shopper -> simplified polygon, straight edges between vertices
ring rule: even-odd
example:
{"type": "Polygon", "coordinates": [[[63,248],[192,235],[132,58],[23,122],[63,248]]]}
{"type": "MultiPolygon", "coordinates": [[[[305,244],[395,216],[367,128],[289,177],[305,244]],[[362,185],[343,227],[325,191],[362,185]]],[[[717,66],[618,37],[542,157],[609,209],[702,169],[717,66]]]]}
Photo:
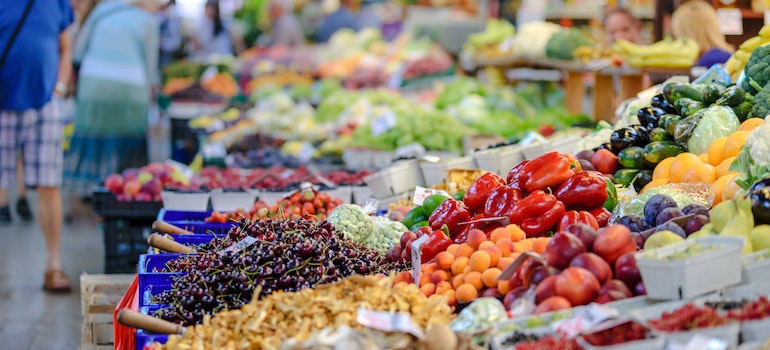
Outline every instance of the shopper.
{"type": "Polygon", "coordinates": [[[14,184],[18,153],[22,151],[24,168],[24,185],[36,188],[38,195],[39,224],[45,237],[47,254],[46,269],[43,286],[45,290],[66,292],[71,289],[70,281],[62,269],[60,254],[61,233],[63,217],[61,196],[59,190],[61,183],[63,124],[54,97],[65,95],[71,69],[71,51],[70,38],[66,30],[74,20],[73,10],[68,0],[19,0],[5,2],[0,17],[0,28],[9,28],[0,32],[0,109],[0,187],[8,189],[14,184]]]}
{"type": "Polygon", "coordinates": [[[642,25],[641,21],[634,17],[629,11],[619,8],[608,11],[604,18],[604,27],[610,43],[614,42],[618,39],[623,39],[635,43],[641,43],[641,31],[642,25]]]}
{"type": "Polygon", "coordinates": [[[305,37],[301,26],[293,11],[293,0],[271,0],[269,4],[269,18],[272,24],[270,32],[266,37],[266,46],[280,46],[293,47],[305,45],[305,37]]]}
{"type": "Polygon", "coordinates": [[[89,197],[95,185],[99,184],[110,173],[121,171],[126,168],[144,166],[148,161],[146,136],[152,91],[158,85],[158,55],[159,35],[158,24],[152,12],[159,8],[158,0],[103,0],[94,9],[84,25],[74,47],[74,60],[80,67],[76,98],[77,103],[74,121],[74,132],[64,166],[65,185],[77,196],[89,197]]]}
{"type": "Polygon", "coordinates": [[[227,55],[237,54],[241,52],[245,49],[242,38],[238,37],[221,17],[219,2],[218,0],[208,0],[205,4],[205,17],[191,38],[191,42],[195,56],[207,56],[212,54],[227,55]]]}
{"type": "Polygon", "coordinates": [[[175,0],[171,0],[162,6],[158,13],[158,17],[160,30],[160,48],[159,63],[161,68],[173,62],[181,56],[183,39],[181,29],[181,21],[176,11],[175,0]]]}
{"type": "Polygon", "coordinates": [[[734,50],[725,40],[725,38],[721,31],[719,20],[715,11],[711,4],[700,0],[698,1],[689,1],[679,6],[672,15],[671,24],[672,33],[675,38],[681,38],[694,40],[698,45],[700,49],[700,53],[696,65],[702,67],[710,67],[715,64],[725,63],[729,58],[734,50]]]}
{"type": "Polygon", "coordinates": [[[381,29],[382,25],[381,19],[377,12],[376,8],[377,4],[371,0],[364,0],[358,13],[356,17],[358,29],[368,28],[372,28],[381,29]]]}
{"type": "Polygon", "coordinates": [[[339,0],[339,8],[326,17],[320,26],[317,33],[317,40],[320,42],[327,42],[336,31],[345,28],[353,29],[355,31],[359,30],[357,21],[350,8],[352,4],[352,0],[339,0]]]}
{"type": "MultiPolygon", "coordinates": [[[[24,183],[24,177],[22,157],[22,153],[18,151],[16,158],[16,184],[18,192],[18,197],[16,203],[16,212],[23,221],[32,221],[33,215],[26,196],[26,187],[24,183]]],[[[12,222],[12,218],[9,203],[8,188],[0,188],[0,223],[8,223],[12,222]]]]}

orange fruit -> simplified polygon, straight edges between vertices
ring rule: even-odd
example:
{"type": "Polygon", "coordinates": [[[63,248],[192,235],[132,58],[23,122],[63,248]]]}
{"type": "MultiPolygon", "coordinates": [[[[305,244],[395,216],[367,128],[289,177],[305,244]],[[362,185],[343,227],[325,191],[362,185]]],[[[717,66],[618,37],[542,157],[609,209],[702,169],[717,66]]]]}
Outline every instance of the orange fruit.
{"type": "Polygon", "coordinates": [[[437,270],[438,270],[438,266],[433,262],[429,263],[426,263],[421,266],[421,271],[424,273],[431,273],[437,270]]]}
{"type": "Polygon", "coordinates": [[[482,281],[486,287],[492,288],[497,287],[498,283],[497,279],[500,275],[502,271],[497,268],[489,268],[482,273],[481,277],[482,281]]]}
{"type": "Polygon", "coordinates": [[[445,292],[444,295],[447,299],[447,304],[451,306],[456,306],[457,302],[455,291],[454,289],[450,289],[445,292]]]}
{"type": "Polygon", "coordinates": [[[452,284],[455,289],[459,287],[461,285],[465,283],[464,280],[464,275],[462,274],[457,274],[452,280],[452,284]]]}
{"type": "Polygon", "coordinates": [[[513,252],[522,252],[526,251],[531,250],[531,242],[530,245],[528,245],[522,242],[527,241],[525,240],[521,240],[523,241],[511,243],[512,244],[514,248],[513,252]]]}
{"type": "Polygon", "coordinates": [[[477,290],[481,289],[484,285],[482,280],[482,276],[481,272],[476,271],[472,271],[468,273],[464,276],[465,284],[469,284],[474,286],[477,290]]]}
{"type": "Polygon", "coordinates": [[[497,262],[499,263],[495,266],[498,268],[502,270],[504,269],[514,261],[515,259],[511,257],[503,257],[497,262]]]}
{"type": "Polygon", "coordinates": [[[725,181],[727,182],[722,189],[722,193],[721,200],[726,200],[733,199],[736,195],[742,189],[735,181],[739,175],[740,174],[736,173],[725,175],[730,179],[725,181]]]}
{"type": "Polygon", "coordinates": [[[522,240],[526,238],[526,234],[518,225],[514,224],[510,224],[505,227],[511,234],[511,239],[513,242],[517,242],[522,240]]]}
{"type": "Polygon", "coordinates": [[[524,250],[522,251],[527,251],[532,250],[535,238],[527,238],[515,243],[520,243],[522,246],[523,244],[524,250]]]}
{"type": "Polygon", "coordinates": [[[669,167],[669,179],[671,183],[677,183],[681,182],[681,178],[687,171],[692,169],[698,164],[702,164],[702,162],[698,156],[692,153],[685,152],[675,156],[669,167]]]}
{"type": "Polygon", "coordinates": [[[709,163],[709,157],[708,153],[701,153],[703,154],[698,154],[698,158],[703,162],[705,163],[709,163]]]}
{"type": "Polygon", "coordinates": [[[510,240],[512,236],[510,231],[503,227],[500,227],[493,230],[490,235],[490,239],[491,241],[496,243],[501,239],[505,238],[510,240]]]}
{"type": "Polygon", "coordinates": [[[490,266],[493,267],[497,265],[499,261],[500,258],[502,258],[502,251],[497,247],[493,245],[494,246],[482,248],[484,249],[483,250],[487,252],[489,254],[490,258],[490,266]]]}
{"type": "Polygon", "coordinates": [[[501,295],[506,295],[510,290],[510,286],[509,281],[505,280],[503,281],[498,281],[497,288],[501,295]]]}
{"type": "Polygon", "coordinates": [[[725,186],[735,178],[731,174],[727,174],[718,178],[714,183],[712,183],[710,187],[712,192],[714,195],[713,205],[720,203],[723,199],[723,193],[725,186]]]}
{"type": "Polygon", "coordinates": [[[748,119],[747,119],[739,126],[738,131],[751,131],[757,127],[764,123],[764,119],[760,118],[750,118],[748,119]]]}
{"type": "Polygon", "coordinates": [[[534,240],[532,248],[533,251],[539,254],[542,254],[545,250],[546,246],[550,240],[550,238],[548,237],[538,237],[534,239],[534,240]]]}
{"type": "Polygon", "coordinates": [[[431,283],[431,273],[421,273],[420,275],[419,286],[421,287],[426,284],[431,283]]]}
{"type": "Polygon", "coordinates": [[[652,188],[658,187],[669,183],[669,179],[665,178],[663,178],[659,179],[653,180],[643,187],[640,193],[643,193],[648,190],[652,188]]]}
{"type": "Polygon", "coordinates": [[[469,258],[464,256],[459,256],[461,257],[456,257],[452,264],[451,265],[451,270],[454,275],[458,275],[461,274],[464,269],[468,266],[469,262],[469,258]]]}
{"type": "Polygon", "coordinates": [[[442,270],[438,270],[433,272],[430,274],[430,279],[431,283],[437,284],[442,281],[448,281],[450,277],[449,273],[446,271],[442,270]]]}
{"type": "Polygon", "coordinates": [[[674,160],[674,157],[670,157],[664,159],[657,164],[653,172],[652,179],[654,180],[661,179],[669,177],[669,169],[671,164],[674,160]]]}
{"type": "Polygon", "coordinates": [[[495,243],[491,241],[484,241],[479,245],[478,250],[482,250],[487,248],[490,247],[494,247],[495,245],[495,243]]]}
{"type": "Polygon", "coordinates": [[[436,263],[439,269],[445,270],[449,271],[451,268],[451,266],[455,259],[455,256],[451,253],[444,251],[446,252],[441,252],[436,255],[435,260],[436,263]]]}
{"type": "Polygon", "coordinates": [[[723,157],[723,153],[728,137],[722,137],[713,141],[711,145],[708,148],[708,156],[709,164],[716,165],[720,164],[724,158],[723,157]]]}
{"type": "Polygon", "coordinates": [[[457,257],[467,257],[469,258],[471,254],[476,250],[468,244],[467,243],[463,243],[459,245],[454,254],[457,257]]]}
{"type": "Polygon", "coordinates": [[[469,265],[473,271],[482,272],[487,269],[491,266],[491,257],[489,253],[483,250],[480,250],[473,253],[470,258],[469,265]]]}
{"type": "Polygon", "coordinates": [[[478,290],[472,285],[468,284],[464,284],[460,286],[455,290],[455,297],[458,302],[470,302],[474,300],[478,297],[478,290]]]}
{"type": "Polygon", "coordinates": [[[736,157],[732,156],[734,157],[729,157],[724,159],[716,168],[717,172],[717,178],[721,177],[729,173],[730,173],[730,167],[736,158],[736,157]]]}
{"type": "Polygon", "coordinates": [[[451,283],[446,281],[442,281],[435,285],[435,294],[444,294],[449,290],[453,290],[453,287],[451,283]]]}
{"type": "Polygon", "coordinates": [[[499,240],[495,244],[497,248],[499,248],[501,252],[504,257],[510,255],[510,253],[514,251],[514,243],[509,239],[504,238],[499,240]]]}
{"type": "Polygon", "coordinates": [[[487,241],[487,236],[480,230],[471,230],[468,234],[468,244],[475,250],[479,249],[479,245],[484,242],[487,241]]]}
{"type": "Polygon", "coordinates": [[[471,267],[469,266],[467,266],[463,269],[462,274],[466,275],[471,272],[473,271],[471,267]]]}
{"type": "Polygon", "coordinates": [[[725,144],[724,149],[722,155],[724,159],[729,157],[738,156],[740,152],[741,147],[744,145],[749,134],[749,131],[736,131],[729,136],[725,144]]]}
{"type": "Polygon", "coordinates": [[[447,247],[446,252],[448,252],[452,254],[454,256],[456,252],[459,247],[459,244],[454,243],[452,244],[451,244],[447,247]]]}
{"type": "Polygon", "coordinates": [[[419,288],[423,295],[427,296],[428,297],[434,294],[436,290],[436,286],[432,283],[428,283],[428,284],[423,285],[419,288]]]}
{"type": "Polygon", "coordinates": [[[688,170],[680,177],[680,182],[684,183],[691,182],[699,182],[712,183],[716,180],[717,176],[717,172],[715,166],[706,163],[695,164],[694,168],[688,170]]]}

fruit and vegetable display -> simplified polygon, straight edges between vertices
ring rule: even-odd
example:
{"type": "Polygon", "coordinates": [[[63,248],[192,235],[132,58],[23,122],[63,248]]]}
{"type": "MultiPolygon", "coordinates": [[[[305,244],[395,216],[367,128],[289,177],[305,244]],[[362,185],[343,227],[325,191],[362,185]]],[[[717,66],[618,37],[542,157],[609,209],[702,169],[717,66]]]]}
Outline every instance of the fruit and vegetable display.
{"type": "Polygon", "coordinates": [[[190,184],[190,180],[179,168],[172,165],[157,163],[151,163],[146,166],[139,168],[132,168],[126,169],[119,174],[111,174],[106,177],[104,183],[105,188],[114,194],[119,201],[161,201],[160,193],[165,186],[182,186],[190,184]]]}
{"type": "Polygon", "coordinates": [[[333,198],[330,194],[319,191],[313,188],[301,189],[289,194],[284,198],[275,203],[269,204],[262,200],[257,201],[248,211],[244,210],[238,210],[231,212],[222,213],[215,211],[210,214],[205,221],[215,223],[223,223],[237,221],[243,219],[258,220],[262,219],[275,220],[280,220],[303,219],[315,221],[319,221],[326,220],[328,215],[344,203],[342,199],[338,198],[333,198]]]}
{"type": "Polygon", "coordinates": [[[590,333],[585,333],[581,335],[582,339],[586,341],[589,344],[595,346],[608,346],[620,344],[647,339],[650,335],[650,330],[644,325],[632,320],[628,321],[606,329],[590,333]]]}
{"type": "Polygon", "coordinates": [[[733,54],[724,65],[724,69],[730,74],[732,80],[737,81],[742,73],[754,50],[760,47],[763,47],[770,43],[770,26],[765,26],[760,29],[757,36],[752,37],[744,41],[733,54]]]}
{"type": "Polygon", "coordinates": [[[654,67],[677,68],[688,68],[695,64],[699,54],[699,49],[698,45],[694,40],[686,39],[667,39],[648,45],[644,45],[636,44],[622,38],[615,41],[612,47],[613,51],[621,56],[628,65],[635,67],[654,67]]]}

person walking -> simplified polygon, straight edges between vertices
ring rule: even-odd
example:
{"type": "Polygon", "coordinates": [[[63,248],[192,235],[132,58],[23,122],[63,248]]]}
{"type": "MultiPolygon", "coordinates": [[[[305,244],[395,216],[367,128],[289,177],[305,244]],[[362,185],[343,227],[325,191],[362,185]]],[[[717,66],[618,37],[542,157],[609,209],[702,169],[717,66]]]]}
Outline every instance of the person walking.
{"type": "Polygon", "coordinates": [[[57,109],[57,99],[67,93],[66,87],[71,71],[71,43],[67,28],[74,22],[74,13],[69,0],[20,0],[2,2],[0,14],[0,98],[0,188],[10,188],[14,183],[18,155],[20,151],[23,159],[25,185],[36,189],[38,197],[38,221],[45,238],[47,257],[43,288],[48,291],[59,292],[70,292],[71,286],[68,276],[62,271],[60,252],[63,217],[61,194],[63,125],[61,115],[57,109]]]}

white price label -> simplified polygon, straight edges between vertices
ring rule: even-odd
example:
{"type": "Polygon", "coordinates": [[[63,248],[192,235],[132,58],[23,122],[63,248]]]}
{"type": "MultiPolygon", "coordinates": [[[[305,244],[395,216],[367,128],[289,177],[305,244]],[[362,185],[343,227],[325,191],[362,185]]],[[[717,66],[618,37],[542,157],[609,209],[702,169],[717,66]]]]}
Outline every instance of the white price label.
{"type": "Polygon", "coordinates": [[[446,196],[451,197],[448,193],[442,190],[431,189],[420,186],[416,186],[414,191],[413,202],[416,205],[421,206],[427,197],[436,194],[441,194],[446,196]]]}
{"type": "Polygon", "coordinates": [[[717,12],[722,33],[726,35],[743,35],[743,22],[741,10],[736,8],[719,8],[717,12]]]}
{"type": "Polygon", "coordinates": [[[312,158],[316,151],[316,150],[310,143],[306,142],[302,144],[302,146],[296,156],[299,161],[303,163],[309,163],[312,158]]]}
{"type": "Polygon", "coordinates": [[[770,24],[770,10],[766,10],[764,13],[764,25],[766,25],[770,24]]]}
{"type": "Polygon", "coordinates": [[[419,283],[421,271],[421,248],[423,244],[427,241],[429,235],[425,235],[413,241],[410,245],[411,249],[412,265],[412,274],[414,282],[419,287],[419,283]]]}
{"type": "Polygon", "coordinates": [[[212,65],[207,68],[202,74],[200,80],[202,82],[206,82],[214,78],[218,72],[217,67],[212,65]]]}
{"type": "Polygon", "coordinates": [[[617,310],[598,304],[592,303],[587,306],[575,315],[575,316],[561,322],[557,322],[554,327],[557,330],[566,334],[571,337],[573,337],[583,331],[601,323],[609,319],[619,316],[617,310]]]}
{"type": "Polygon", "coordinates": [[[372,120],[371,124],[372,136],[377,136],[386,132],[394,127],[395,127],[397,120],[396,115],[389,108],[385,108],[377,117],[372,120]]]}
{"type": "Polygon", "coordinates": [[[412,320],[410,315],[405,313],[395,313],[374,311],[363,308],[359,308],[357,311],[357,322],[366,327],[367,327],[387,332],[405,332],[411,334],[420,339],[424,338],[424,334],[420,328],[412,320]]]}
{"type": "Polygon", "coordinates": [[[222,255],[228,252],[239,252],[257,242],[257,239],[253,237],[249,236],[248,236],[242,240],[237,242],[231,246],[222,250],[220,250],[217,254],[222,255]]]}

